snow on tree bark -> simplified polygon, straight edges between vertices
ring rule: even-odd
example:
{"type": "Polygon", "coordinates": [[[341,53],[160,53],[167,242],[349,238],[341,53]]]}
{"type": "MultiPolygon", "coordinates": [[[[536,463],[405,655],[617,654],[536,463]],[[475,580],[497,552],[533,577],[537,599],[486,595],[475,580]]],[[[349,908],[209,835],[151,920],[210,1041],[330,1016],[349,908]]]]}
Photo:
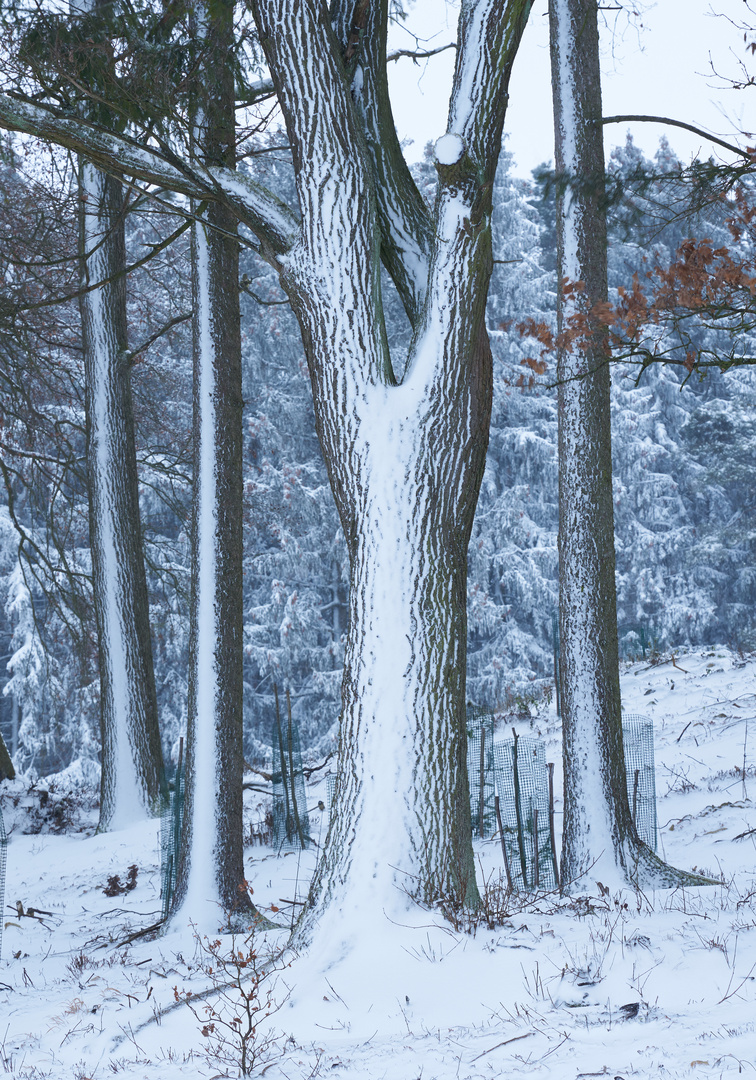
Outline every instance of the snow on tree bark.
{"type": "MultiPolygon", "coordinates": [[[[342,696],[340,750],[332,822],[311,893],[306,937],[320,914],[330,908],[332,930],[348,912],[364,923],[403,903],[403,891],[420,900],[477,903],[465,763],[465,684],[467,544],[485,459],[491,398],[491,359],[484,321],[485,297],[492,264],[490,233],[491,190],[500,144],[509,70],[531,4],[490,1],[462,4],[459,54],[448,127],[464,150],[453,162],[437,164],[440,182],[434,222],[422,220],[419,200],[409,198],[412,212],[403,213],[397,182],[381,184],[364,142],[391,122],[387,99],[371,121],[370,105],[356,111],[339,52],[323,4],[277,0],[253,8],[285,117],[294,158],[302,220],[301,240],[281,259],[282,281],[300,322],[312,380],[318,430],[351,557],[350,616],[342,696]],[[379,259],[382,253],[417,329],[404,379],[397,386],[386,343],[379,286],[379,259]]],[[[385,34],[386,4],[379,4],[364,33],[365,51],[356,60],[369,66],[385,34]]]]}
{"type": "Polygon", "coordinates": [[[121,184],[85,161],[79,167],[81,214],[82,279],[85,286],[108,282],[80,297],[85,375],[88,492],[94,603],[98,630],[101,695],[102,767],[100,829],[117,829],[158,810],[162,777],[162,765],[141,530],[129,364],[127,356],[125,278],[108,279],[123,272],[125,257],[121,184]]]}
{"type": "Polygon", "coordinates": [[[565,794],[562,866],[562,879],[567,890],[588,888],[599,879],[605,886],[669,884],[696,879],[665,866],[637,837],[627,798],[622,736],[617,629],[610,412],[610,357],[605,326],[591,317],[591,309],[607,300],[607,243],[598,29],[596,0],[551,0],[550,21],[556,172],[562,183],[556,212],[559,268],[558,324],[564,330],[571,315],[582,311],[588,320],[586,334],[561,350],[558,356],[560,516],[559,524],[561,681],[565,794]]]}
{"type": "MultiPolygon", "coordinates": [[[[242,429],[242,378],[239,294],[239,259],[235,217],[229,208],[213,203],[194,225],[192,250],[194,391],[193,398],[193,439],[192,576],[186,803],[174,917],[184,910],[195,919],[218,919],[219,909],[229,913],[252,910],[244,881],[242,827],[243,714],[242,429]]],[[[235,166],[235,151],[233,70],[230,60],[233,35],[233,3],[224,0],[196,11],[204,51],[198,107],[194,120],[195,153],[204,165],[235,166]]]]}

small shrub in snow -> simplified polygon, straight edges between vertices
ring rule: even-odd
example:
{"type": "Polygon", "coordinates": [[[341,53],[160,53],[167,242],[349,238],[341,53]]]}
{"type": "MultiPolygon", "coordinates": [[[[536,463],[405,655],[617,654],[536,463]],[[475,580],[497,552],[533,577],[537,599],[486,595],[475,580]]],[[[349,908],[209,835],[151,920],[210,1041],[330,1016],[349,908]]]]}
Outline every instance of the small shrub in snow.
{"type": "Polygon", "coordinates": [[[264,956],[259,955],[254,929],[241,939],[232,934],[229,948],[219,939],[211,940],[194,933],[201,959],[200,967],[213,986],[212,998],[201,1005],[194,1002],[191,990],[183,992],[174,987],[175,1001],[183,1000],[200,1023],[202,1036],[207,1040],[205,1053],[209,1064],[227,1069],[236,1069],[240,1077],[247,1077],[283,1056],[278,1034],[265,1023],[281,1008],[289,994],[279,1001],[274,995],[276,984],[272,976],[282,969],[279,953],[270,952],[264,956]]]}

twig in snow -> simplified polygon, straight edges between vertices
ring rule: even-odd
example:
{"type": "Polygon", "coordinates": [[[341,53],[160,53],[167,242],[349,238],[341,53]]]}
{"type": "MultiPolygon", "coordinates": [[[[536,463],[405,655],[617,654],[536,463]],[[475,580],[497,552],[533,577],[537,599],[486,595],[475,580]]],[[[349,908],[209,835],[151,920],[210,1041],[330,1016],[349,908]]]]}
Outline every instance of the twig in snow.
{"type": "Polygon", "coordinates": [[[501,1047],[534,1035],[536,1032],[529,1032],[522,1035],[516,1036],[499,1043],[473,1058],[470,1064],[474,1063],[482,1057],[501,1047]]]}

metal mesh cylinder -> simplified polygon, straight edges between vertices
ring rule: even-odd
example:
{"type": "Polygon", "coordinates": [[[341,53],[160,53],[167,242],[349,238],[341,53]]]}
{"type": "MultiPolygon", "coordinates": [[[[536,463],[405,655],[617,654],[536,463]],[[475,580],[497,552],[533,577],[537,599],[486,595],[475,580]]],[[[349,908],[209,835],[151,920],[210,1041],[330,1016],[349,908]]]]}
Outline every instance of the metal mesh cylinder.
{"type": "Polygon", "coordinates": [[[651,719],[639,714],[626,714],[622,721],[627,790],[631,812],[639,837],[655,852],[657,847],[657,831],[653,723],[651,719]]]}
{"type": "Polygon", "coordinates": [[[549,816],[549,786],[544,744],[541,740],[525,737],[494,743],[495,775],[501,814],[503,834],[512,886],[516,891],[540,889],[550,891],[557,888],[554,866],[549,816]]]}
{"type": "Polygon", "coordinates": [[[164,920],[168,917],[175,891],[182,832],[185,794],[185,781],[183,760],[180,755],[175,775],[162,808],[160,828],[161,848],[161,880],[162,914],[164,920]]]}
{"type": "Polygon", "coordinates": [[[306,794],[301,755],[301,746],[298,726],[289,713],[288,719],[282,721],[277,715],[273,725],[272,741],[273,767],[272,783],[273,787],[273,841],[278,850],[309,846],[309,821],[306,804],[306,794]]]}
{"type": "Polygon", "coordinates": [[[473,834],[483,839],[491,837],[496,830],[495,803],[495,791],[493,739],[494,719],[491,714],[479,712],[468,712],[467,727],[467,765],[473,834]]]}

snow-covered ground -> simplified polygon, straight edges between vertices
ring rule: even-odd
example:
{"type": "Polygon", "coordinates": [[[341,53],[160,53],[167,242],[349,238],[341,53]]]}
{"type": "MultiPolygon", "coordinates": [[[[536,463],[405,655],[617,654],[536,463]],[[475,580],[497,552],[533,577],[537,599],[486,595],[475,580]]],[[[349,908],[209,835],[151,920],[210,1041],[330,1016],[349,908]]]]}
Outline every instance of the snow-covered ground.
{"type": "MultiPolygon", "coordinates": [[[[498,842],[477,843],[482,888],[488,882],[489,903],[503,915],[498,926],[465,933],[417,907],[345,956],[323,976],[311,957],[283,957],[284,971],[261,984],[261,1000],[270,986],[282,1006],[261,1028],[279,1033],[274,1049],[283,1055],[257,1067],[271,1080],[340,1075],[359,1080],[454,1080],[499,1076],[640,1078],[747,1075],[756,1070],[756,660],[721,648],[677,655],[657,665],[635,663],[623,671],[623,708],[654,718],[660,854],[675,865],[723,878],[719,887],[563,900],[553,896],[503,898],[497,888],[502,868],[498,842]]],[[[40,797],[21,796],[21,786],[5,785],[2,806],[10,836],[0,983],[0,1074],[24,1078],[157,1078],[237,1076],[238,1070],[206,1055],[218,1041],[203,1033],[205,1000],[194,1002],[195,1014],[175,996],[200,995],[218,981],[218,966],[199,947],[188,925],[155,939],[124,940],[160,917],[158,831],[154,823],[102,836],[93,835],[94,811],[73,803],[60,809],[61,822],[72,816],[74,829],[26,834],[20,830],[49,819],[50,795],[43,816],[23,808],[40,797]],[[137,867],[136,885],[118,896],[102,892],[113,874],[126,884],[131,866],[137,867]],[[16,903],[50,914],[20,916],[16,903]]],[[[282,855],[258,845],[247,848],[247,873],[257,904],[280,923],[289,922],[312,872],[314,853],[282,855]]],[[[550,760],[561,760],[554,708],[517,725],[521,734],[542,733],[550,760]]],[[[258,956],[286,940],[284,931],[258,935],[258,956]]],[[[310,808],[325,798],[325,779],[307,792],[310,808]]],[[[262,813],[255,794],[249,793],[249,825],[262,813]]],[[[316,809],[310,819],[315,839],[326,833],[316,809]]]]}

